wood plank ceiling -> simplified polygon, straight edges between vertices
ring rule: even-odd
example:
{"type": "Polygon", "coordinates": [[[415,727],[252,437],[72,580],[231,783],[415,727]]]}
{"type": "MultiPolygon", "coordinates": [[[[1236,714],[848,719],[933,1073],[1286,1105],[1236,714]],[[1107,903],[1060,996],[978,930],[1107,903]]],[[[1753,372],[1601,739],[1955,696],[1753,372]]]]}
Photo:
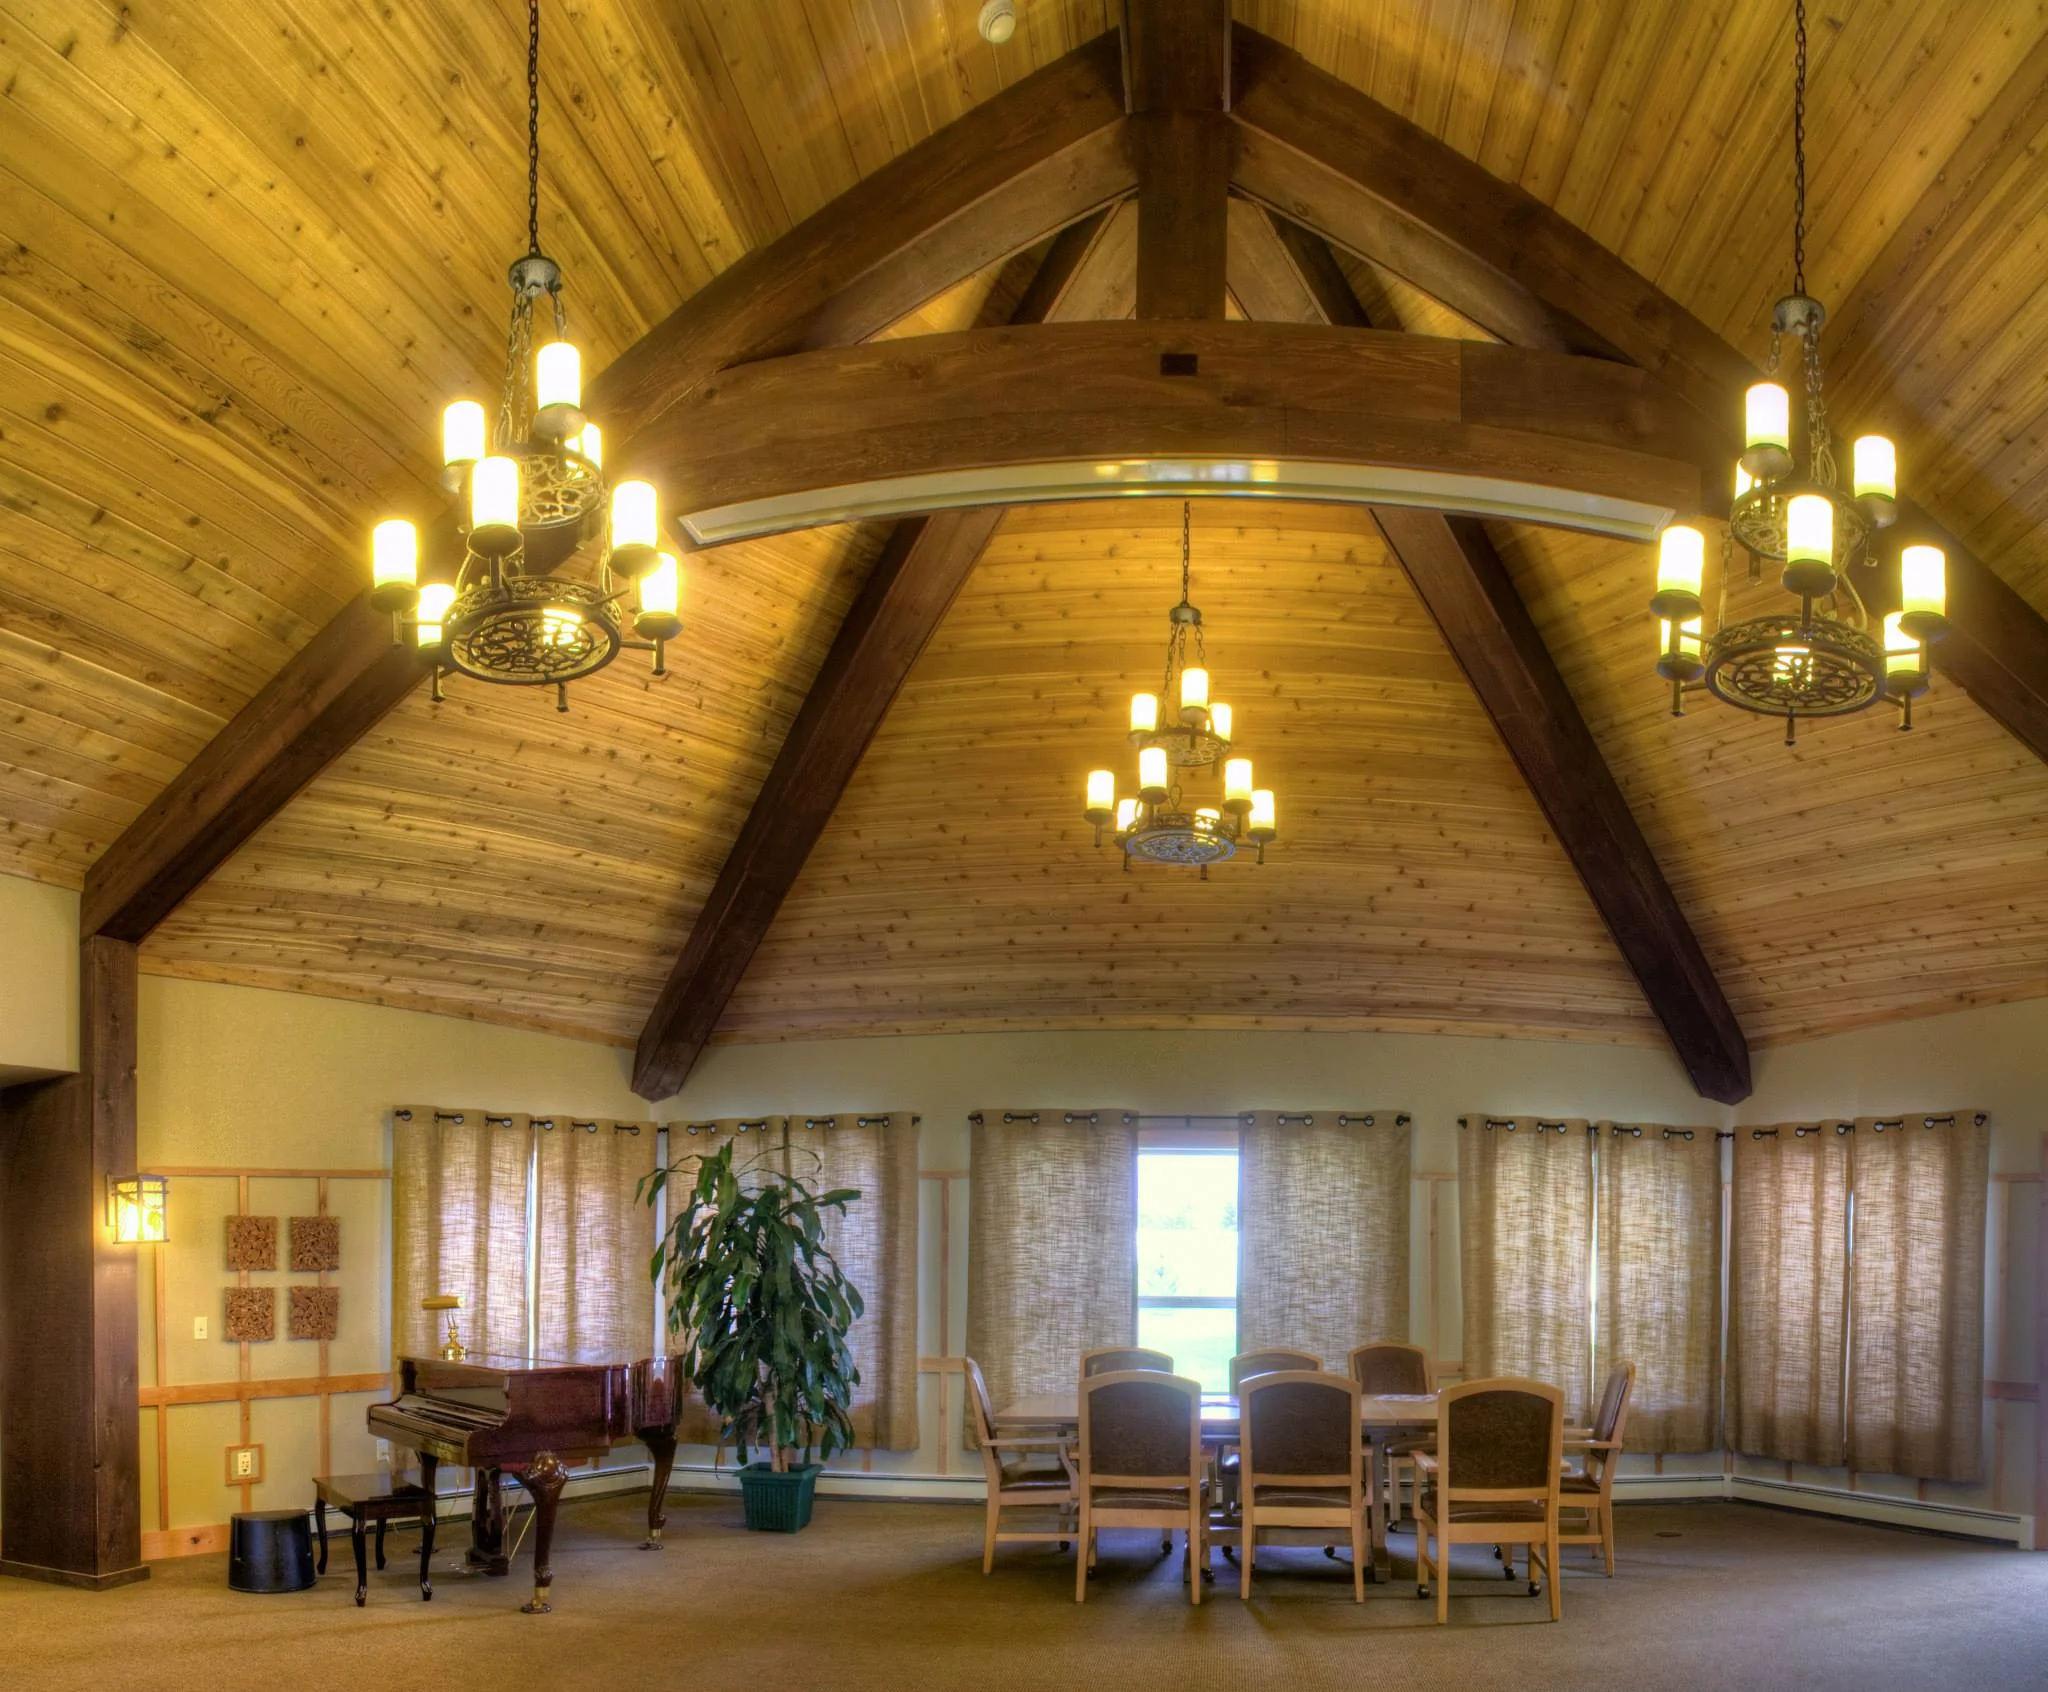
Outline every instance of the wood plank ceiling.
{"type": "MultiPolygon", "coordinates": [[[[70,884],[200,745],[360,586],[366,524],[387,507],[431,512],[437,407],[456,391],[488,392],[502,355],[502,266],[522,240],[523,5],[374,7],[359,0],[0,1],[0,870],[70,884]]],[[[1081,772],[1121,757],[1122,696],[1155,670],[1178,516],[1164,504],[1013,514],[917,668],[736,998],[719,1038],[1013,1026],[1405,1027],[1656,1042],[1657,1026],[1455,666],[1361,513],[1205,504],[1198,513],[1197,585],[1248,745],[1280,793],[1285,837],[1263,869],[1227,865],[1207,885],[1116,870],[1076,816],[1081,772]]],[[[439,708],[417,695],[313,786],[147,944],[145,969],[371,999],[630,1042],[874,553],[872,534],[836,531],[726,548],[698,560],[674,677],[652,684],[628,662],[578,689],[567,719],[538,697],[459,683],[439,708]]],[[[1642,550],[1573,536],[1499,529],[1495,536],[1751,1037],[1761,1042],[1984,999],[2046,994],[2048,773],[1950,686],[1908,738],[1872,718],[1811,730],[1796,751],[1718,708],[1672,723],[1647,675],[1642,550]]],[[[2048,291],[2037,287],[2048,224],[2048,17],[2041,6],[1858,0],[1816,15],[1810,115],[1812,285],[1836,307],[1833,415],[1896,432],[1910,490],[2048,612],[2048,291]]],[[[976,0],[547,0],[544,242],[569,268],[574,327],[596,369],[707,280],[963,110],[1110,25],[1103,3],[1021,0],[1018,36],[998,51],[975,35],[976,0]]],[[[1759,353],[1789,234],[1789,5],[1265,0],[1236,13],[1561,210],[1735,343],[1759,353]]],[[[1126,210],[1068,302],[1080,314],[1127,315],[1134,297],[1126,210]]],[[[1350,261],[1354,287],[1422,332],[1461,333],[1455,316],[1382,270],[1350,261]]],[[[993,276],[933,303],[899,331],[960,327],[982,310],[993,276]]]]}

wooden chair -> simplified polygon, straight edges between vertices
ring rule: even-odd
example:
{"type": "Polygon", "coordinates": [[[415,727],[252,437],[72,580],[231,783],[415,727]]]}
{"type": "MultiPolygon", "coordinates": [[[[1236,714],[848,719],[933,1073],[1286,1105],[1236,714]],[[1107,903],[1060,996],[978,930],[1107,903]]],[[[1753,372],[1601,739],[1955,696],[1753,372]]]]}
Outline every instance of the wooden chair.
{"type": "Polygon", "coordinates": [[[1242,1381],[1253,1375],[1281,1371],[1320,1371],[1323,1363],[1318,1356],[1302,1351],[1284,1348],[1273,1348],[1236,1354],[1230,1359],[1228,1367],[1229,1389],[1233,1396],[1239,1393],[1242,1381]]]}
{"type": "MultiPolygon", "coordinates": [[[[1354,1348],[1348,1355],[1349,1373],[1360,1385],[1362,1396],[1427,1394],[1434,1389],[1426,1349],[1402,1342],[1374,1342],[1354,1348]]],[[[1414,1453],[1430,1448],[1431,1440],[1428,1435],[1394,1435],[1381,1437],[1385,1458],[1387,1490],[1383,1506],[1388,1522],[1398,1518],[1403,1474],[1414,1481],[1414,1453]]]]}
{"type": "Polygon", "coordinates": [[[1445,1389],[1439,1397],[1436,1450],[1417,1453],[1417,1597],[1428,1597],[1428,1581],[1435,1576],[1438,1623],[1446,1621],[1451,1557],[1457,1543],[1525,1544],[1529,1549],[1531,1596],[1541,1590],[1535,1576],[1539,1563],[1548,1577],[1551,1620],[1561,1619],[1562,1588],[1558,1570],[1563,1432],[1561,1389],[1531,1380],[1504,1378],[1475,1381],[1445,1389]]]}
{"type": "Polygon", "coordinates": [[[1573,1429],[1564,1442],[1566,1451],[1583,1454],[1577,1467],[1567,1466],[1562,1478],[1562,1508],[1575,1514],[1577,1531],[1560,1531],[1560,1545],[1598,1545],[1602,1550],[1605,1572],[1611,1579],[1615,1571],[1612,1491],[1621,1453],[1635,1376],[1635,1365],[1626,1363],[1609,1372],[1592,1428],[1588,1430],[1573,1429]]]}
{"type": "Polygon", "coordinates": [[[1277,1529],[1347,1529],[1353,1552],[1354,1600],[1363,1602],[1365,1581],[1372,1577],[1372,1489],[1367,1482],[1359,1389],[1354,1379],[1314,1369],[1257,1373],[1246,1380],[1240,1400],[1241,1498],[1240,1597],[1249,1599],[1259,1534],[1277,1529]]]}
{"type": "Polygon", "coordinates": [[[991,1573],[998,1543],[1057,1541],[1064,1551],[1077,1533],[1071,1518],[1078,1502],[1072,1435],[1050,1430],[998,1432],[984,1376],[973,1358],[965,1358],[962,1366],[986,1481],[986,1509],[983,1556],[983,1574],[991,1573]],[[1004,1530],[1000,1524],[1003,1510],[1021,1508],[1058,1509],[1058,1524],[1055,1530],[1004,1530]]]}
{"type": "Polygon", "coordinates": [[[1185,1531],[1188,1537],[1187,1575],[1192,1603],[1199,1606],[1208,1559],[1206,1538],[1208,1491],[1202,1442],[1199,1381],[1151,1370],[1131,1370],[1091,1375],[1080,1384],[1079,1533],[1075,1597],[1084,1603],[1099,1530],[1105,1527],[1150,1527],[1165,1530],[1169,1547],[1172,1531],[1185,1531]]]}
{"type": "Polygon", "coordinates": [[[1170,1355],[1156,1350],[1134,1347],[1116,1347],[1084,1351],[1080,1358],[1080,1376],[1084,1379],[1096,1374],[1133,1371],[1150,1371],[1172,1375],[1175,1362],[1170,1355]]]}

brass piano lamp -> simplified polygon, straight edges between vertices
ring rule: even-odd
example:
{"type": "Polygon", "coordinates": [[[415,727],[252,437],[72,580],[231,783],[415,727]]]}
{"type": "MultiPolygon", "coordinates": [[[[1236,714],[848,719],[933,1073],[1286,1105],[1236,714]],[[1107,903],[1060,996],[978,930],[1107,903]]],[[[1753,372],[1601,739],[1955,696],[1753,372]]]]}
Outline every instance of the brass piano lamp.
{"type": "Polygon", "coordinates": [[[432,1312],[447,1312],[447,1334],[439,1354],[445,1361],[460,1362],[466,1358],[466,1350],[460,1340],[454,1313],[462,1307],[462,1299],[457,1295],[437,1294],[424,1297],[420,1300],[420,1308],[432,1312]]]}

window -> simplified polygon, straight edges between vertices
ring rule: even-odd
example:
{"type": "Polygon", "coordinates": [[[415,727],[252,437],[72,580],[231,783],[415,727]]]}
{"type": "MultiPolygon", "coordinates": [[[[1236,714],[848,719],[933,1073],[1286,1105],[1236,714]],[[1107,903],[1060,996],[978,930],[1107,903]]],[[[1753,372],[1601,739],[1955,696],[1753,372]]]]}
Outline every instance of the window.
{"type": "Polygon", "coordinates": [[[1137,1268],[1138,1344],[1171,1354],[1178,1374],[1198,1379],[1206,1392],[1227,1391],[1229,1359],[1237,1352],[1239,1154],[1235,1134],[1225,1134],[1204,1145],[1192,1134],[1175,1134],[1163,1144],[1141,1144],[1138,1162],[1137,1268]]]}

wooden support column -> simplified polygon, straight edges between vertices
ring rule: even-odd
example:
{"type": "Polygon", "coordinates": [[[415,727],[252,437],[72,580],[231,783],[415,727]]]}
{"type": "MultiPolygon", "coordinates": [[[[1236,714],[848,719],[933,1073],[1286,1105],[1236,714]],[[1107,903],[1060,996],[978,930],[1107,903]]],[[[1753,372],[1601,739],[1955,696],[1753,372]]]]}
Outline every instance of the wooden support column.
{"type": "Polygon", "coordinates": [[[2036,1392],[2034,1408],[2035,1436],[2035,1550],[2048,1552],[2048,1131],[2041,1137],[2036,1245],[2036,1392]]]}
{"type": "Polygon", "coordinates": [[[138,1247],[109,1244],[105,1222],[107,1179],[136,1173],[136,1067],[137,946],[95,936],[81,942],[80,1073],[0,1091],[0,1490],[6,1509],[0,1573],[89,1588],[105,1588],[147,1578],[141,1558],[137,1334],[138,1247]]]}
{"type": "Polygon", "coordinates": [[[1697,941],[1505,567],[1478,522],[1415,509],[1378,508],[1374,514],[1390,548],[1430,613],[1521,771],[1700,1094],[1723,1103],[1738,1103],[1752,1091],[1747,1043],[1697,941]]]}
{"type": "Polygon", "coordinates": [[[1177,321],[1220,321],[1225,317],[1228,191],[1236,132],[1229,115],[1229,0],[1123,0],[1124,62],[1132,157],[1138,184],[1137,314],[1140,318],[1177,321]]]}

